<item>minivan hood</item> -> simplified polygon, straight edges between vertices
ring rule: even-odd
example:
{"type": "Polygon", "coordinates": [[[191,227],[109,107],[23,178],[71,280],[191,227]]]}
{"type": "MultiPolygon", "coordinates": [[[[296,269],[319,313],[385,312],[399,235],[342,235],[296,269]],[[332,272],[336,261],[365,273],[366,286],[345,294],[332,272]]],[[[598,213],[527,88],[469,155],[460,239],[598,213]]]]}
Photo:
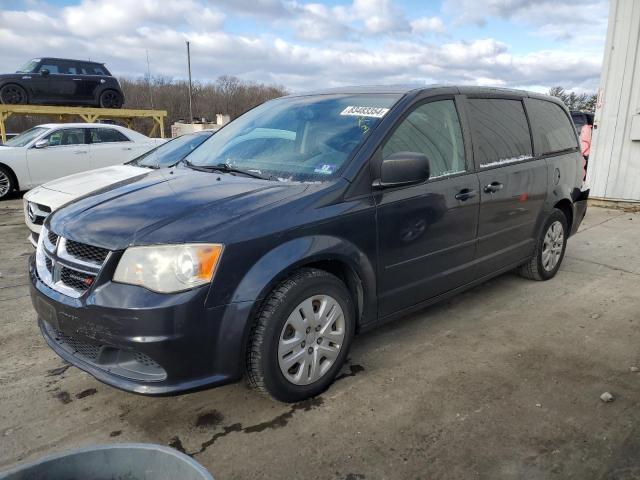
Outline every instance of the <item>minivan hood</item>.
{"type": "Polygon", "coordinates": [[[97,192],[62,208],[48,217],[47,223],[55,233],[80,242],[113,250],[120,250],[132,245],[170,243],[181,243],[189,241],[216,241],[208,236],[217,226],[231,223],[248,214],[253,213],[293,195],[302,193],[306,188],[305,184],[277,182],[224,174],[193,171],[186,168],[157,170],[135,181],[125,182],[119,186],[97,192]]]}

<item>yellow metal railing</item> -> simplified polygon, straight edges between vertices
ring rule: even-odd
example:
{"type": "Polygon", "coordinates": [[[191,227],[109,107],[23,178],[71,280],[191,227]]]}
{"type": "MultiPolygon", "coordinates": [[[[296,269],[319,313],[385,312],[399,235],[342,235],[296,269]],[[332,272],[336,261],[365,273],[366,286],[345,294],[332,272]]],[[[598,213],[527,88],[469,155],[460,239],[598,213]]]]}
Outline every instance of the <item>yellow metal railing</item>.
{"type": "Polygon", "coordinates": [[[160,138],[165,138],[164,125],[164,120],[167,115],[167,111],[161,110],[116,109],[100,108],[57,106],[25,105],[20,105],[0,104],[0,138],[4,144],[6,141],[6,131],[5,122],[11,115],[43,115],[56,117],[62,120],[66,118],[76,116],[88,123],[93,123],[100,119],[119,119],[124,120],[128,128],[132,128],[134,118],[151,118],[153,121],[153,126],[148,136],[153,137],[159,133],[160,138]]]}

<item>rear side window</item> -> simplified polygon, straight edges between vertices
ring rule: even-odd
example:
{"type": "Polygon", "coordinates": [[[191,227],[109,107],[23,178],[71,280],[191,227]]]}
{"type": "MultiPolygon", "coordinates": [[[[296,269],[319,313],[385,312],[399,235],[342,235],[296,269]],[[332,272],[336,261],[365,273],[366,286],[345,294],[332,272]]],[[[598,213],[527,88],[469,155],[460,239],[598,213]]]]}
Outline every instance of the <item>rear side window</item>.
{"type": "Polygon", "coordinates": [[[527,118],[521,101],[517,100],[495,99],[469,99],[468,103],[474,149],[474,156],[481,169],[505,163],[510,163],[531,158],[533,153],[527,118]]]}
{"type": "Polygon", "coordinates": [[[564,110],[558,105],[554,103],[535,99],[527,99],[527,108],[532,125],[532,129],[534,133],[534,142],[537,154],[546,154],[578,147],[575,130],[564,110]]]}
{"type": "Polygon", "coordinates": [[[124,134],[117,130],[108,128],[92,128],[91,131],[91,143],[96,143],[125,142],[129,140],[124,134]]]}
{"type": "Polygon", "coordinates": [[[383,159],[397,152],[415,152],[424,154],[430,160],[430,178],[458,173],[465,171],[464,143],[456,108],[453,100],[441,100],[421,105],[411,112],[400,124],[383,147],[383,159]]]}
{"type": "Polygon", "coordinates": [[[82,74],[89,75],[95,75],[106,76],[108,75],[103,67],[99,65],[94,64],[82,63],[80,66],[82,74]]]}

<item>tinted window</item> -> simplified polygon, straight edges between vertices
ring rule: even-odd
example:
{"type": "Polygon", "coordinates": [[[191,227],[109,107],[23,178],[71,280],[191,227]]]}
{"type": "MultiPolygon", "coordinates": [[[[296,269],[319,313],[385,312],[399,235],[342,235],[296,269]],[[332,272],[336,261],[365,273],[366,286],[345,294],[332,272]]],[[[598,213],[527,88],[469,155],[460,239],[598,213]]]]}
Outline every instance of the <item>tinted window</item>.
{"type": "Polygon", "coordinates": [[[91,128],[91,143],[125,142],[129,140],[124,134],[119,131],[114,129],[100,128],[91,128]]]}
{"type": "Polygon", "coordinates": [[[537,154],[543,154],[578,147],[574,128],[571,123],[564,110],[557,104],[541,100],[529,99],[527,102],[527,109],[531,120],[537,154]]]}
{"type": "Polygon", "coordinates": [[[443,100],[429,103],[419,106],[404,119],[383,147],[383,159],[397,152],[416,152],[425,154],[430,161],[431,178],[465,171],[464,144],[461,129],[454,100],[443,100]]]}
{"type": "Polygon", "coordinates": [[[107,74],[103,67],[99,65],[86,63],[80,64],[81,73],[88,75],[97,75],[106,76],[107,74]]]}
{"type": "Polygon", "coordinates": [[[70,145],[85,144],[85,136],[84,129],[80,128],[75,129],[65,129],[57,130],[52,133],[47,137],[46,137],[49,141],[49,146],[61,146],[70,145]]]}
{"type": "Polygon", "coordinates": [[[532,156],[532,150],[529,129],[522,102],[515,100],[491,99],[470,99],[468,103],[476,163],[481,167],[485,167],[500,163],[507,163],[520,160],[524,160],[532,156]]]}

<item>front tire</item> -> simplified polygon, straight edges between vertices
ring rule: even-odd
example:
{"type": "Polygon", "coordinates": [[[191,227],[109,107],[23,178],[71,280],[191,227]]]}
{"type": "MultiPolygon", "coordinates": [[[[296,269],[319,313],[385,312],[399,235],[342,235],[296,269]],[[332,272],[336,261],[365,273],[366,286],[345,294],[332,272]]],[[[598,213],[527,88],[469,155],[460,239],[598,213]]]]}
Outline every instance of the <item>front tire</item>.
{"type": "Polygon", "coordinates": [[[0,200],[5,199],[15,188],[13,176],[6,168],[0,166],[0,200]]]}
{"type": "Polygon", "coordinates": [[[557,273],[563,260],[566,248],[568,235],[568,225],[566,217],[562,211],[558,209],[554,209],[546,221],[539,237],[537,241],[535,250],[533,255],[529,261],[520,267],[518,273],[522,276],[529,279],[540,281],[548,280],[554,277],[557,273]]]}
{"type": "Polygon", "coordinates": [[[106,90],[101,93],[99,100],[100,108],[121,108],[123,104],[123,99],[122,95],[118,92],[114,90],[106,90]]]}
{"type": "Polygon", "coordinates": [[[0,102],[3,104],[24,104],[28,103],[28,97],[26,92],[23,88],[18,85],[12,84],[3,86],[0,90],[0,102]]]}
{"type": "Polygon", "coordinates": [[[318,395],[329,386],[343,365],[355,332],[355,309],[349,292],[342,281],[330,273],[316,269],[306,268],[297,272],[278,285],[263,303],[251,332],[247,351],[246,366],[248,382],[251,387],[282,402],[296,402],[318,395]]]}

